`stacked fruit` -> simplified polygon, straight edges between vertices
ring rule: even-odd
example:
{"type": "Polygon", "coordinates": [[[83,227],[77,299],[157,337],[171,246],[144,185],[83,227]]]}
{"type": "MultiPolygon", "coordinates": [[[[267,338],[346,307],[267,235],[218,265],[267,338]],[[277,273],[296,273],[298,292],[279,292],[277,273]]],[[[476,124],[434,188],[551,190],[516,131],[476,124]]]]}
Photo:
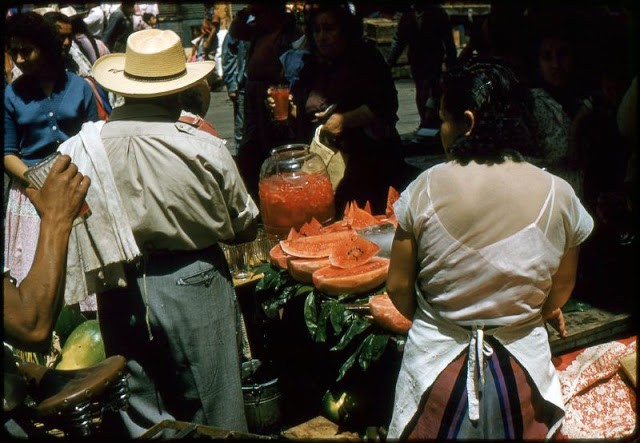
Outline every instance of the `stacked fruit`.
{"type": "Polygon", "coordinates": [[[303,283],[311,283],[319,290],[329,295],[337,295],[347,293],[362,293],[370,291],[382,285],[386,280],[389,264],[389,259],[377,255],[381,247],[359,235],[357,230],[388,224],[398,225],[391,205],[399,197],[396,190],[390,187],[386,213],[381,215],[372,215],[368,201],[362,209],[355,201],[345,207],[343,219],[324,227],[314,218],[302,226],[299,231],[292,229],[287,239],[279,242],[270,250],[270,258],[273,265],[283,269],[287,269],[294,279],[303,283]]]}

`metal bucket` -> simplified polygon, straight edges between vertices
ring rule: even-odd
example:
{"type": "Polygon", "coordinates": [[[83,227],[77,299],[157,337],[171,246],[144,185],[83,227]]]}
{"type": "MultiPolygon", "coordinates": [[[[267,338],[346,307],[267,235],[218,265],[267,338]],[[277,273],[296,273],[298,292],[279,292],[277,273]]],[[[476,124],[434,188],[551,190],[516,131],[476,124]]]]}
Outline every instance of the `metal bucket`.
{"type": "Polygon", "coordinates": [[[245,411],[249,432],[261,434],[279,433],[282,422],[282,400],[277,377],[264,383],[258,383],[242,386],[245,411]]]}

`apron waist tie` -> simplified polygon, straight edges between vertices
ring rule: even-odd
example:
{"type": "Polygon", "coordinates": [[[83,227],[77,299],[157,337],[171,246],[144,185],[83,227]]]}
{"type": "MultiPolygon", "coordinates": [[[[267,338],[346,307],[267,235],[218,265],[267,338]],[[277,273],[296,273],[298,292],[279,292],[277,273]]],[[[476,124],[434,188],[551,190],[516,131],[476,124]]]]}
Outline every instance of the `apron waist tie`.
{"type": "Polygon", "coordinates": [[[468,413],[470,421],[475,421],[479,420],[480,412],[480,406],[479,399],[485,383],[484,372],[485,357],[488,358],[493,354],[493,349],[490,344],[484,341],[484,336],[485,332],[482,327],[474,325],[472,331],[469,343],[467,367],[467,378],[466,383],[468,402],[468,413]]]}

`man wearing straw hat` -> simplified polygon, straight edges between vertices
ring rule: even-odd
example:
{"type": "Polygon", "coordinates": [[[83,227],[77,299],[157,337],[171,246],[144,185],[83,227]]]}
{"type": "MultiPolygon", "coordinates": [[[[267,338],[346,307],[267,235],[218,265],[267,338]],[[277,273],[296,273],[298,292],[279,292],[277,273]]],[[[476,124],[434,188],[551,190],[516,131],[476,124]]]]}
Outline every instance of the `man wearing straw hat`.
{"type": "Polygon", "coordinates": [[[258,212],[223,141],[180,121],[179,93],[197,84],[214,70],[214,62],[186,63],[180,37],[171,30],[148,29],[133,33],[127,40],[126,53],[113,53],[99,58],[93,66],[95,79],[106,89],[125,97],[125,104],[115,109],[101,131],[101,138],[136,241],[143,255],[142,260],[127,270],[128,288],[108,291],[98,296],[98,314],[107,355],[120,354],[127,358],[132,375],[129,381],[131,391],[130,408],[121,415],[129,437],[136,438],[163,419],[192,422],[246,433],[236,326],[238,311],[232,280],[219,241],[229,243],[252,241],[256,236],[255,222],[258,212]]]}

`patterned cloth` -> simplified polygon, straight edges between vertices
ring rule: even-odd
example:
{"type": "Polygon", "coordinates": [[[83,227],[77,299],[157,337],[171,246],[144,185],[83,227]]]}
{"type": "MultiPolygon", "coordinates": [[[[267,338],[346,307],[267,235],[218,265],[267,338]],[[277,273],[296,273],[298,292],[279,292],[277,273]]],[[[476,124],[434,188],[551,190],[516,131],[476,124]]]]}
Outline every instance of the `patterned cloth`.
{"type": "Polygon", "coordinates": [[[637,425],[637,418],[635,409],[636,401],[636,392],[621,373],[619,359],[637,350],[636,337],[624,340],[616,341],[590,347],[564,356],[557,364],[566,411],[564,421],[560,431],[560,437],[575,439],[618,439],[631,437],[637,425]]]}
{"type": "Polygon", "coordinates": [[[40,218],[31,202],[24,192],[25,187],[16,180],[12,180],[9,192],[5,223],[4,256],[4,266],[10,270],[12,277],[16,279],[18,285],[25,278],[31,267],[35,254],[40,225],[40,218]]]}
{"type": "MultiPolygon", "coordinates": [[[[4,266],[10,270],[10,275],[15,278],[18,285],[27,275],[32,265],[35,255],[40,226],[40,218],[35,208],[24,192],[24,186],[13,180],[10,188],[5,223],[4,260],[4,266]]],[[[95,294],[91,294],[80,303],[81,312],[94,312],[98,309],[95,294]]]]}

